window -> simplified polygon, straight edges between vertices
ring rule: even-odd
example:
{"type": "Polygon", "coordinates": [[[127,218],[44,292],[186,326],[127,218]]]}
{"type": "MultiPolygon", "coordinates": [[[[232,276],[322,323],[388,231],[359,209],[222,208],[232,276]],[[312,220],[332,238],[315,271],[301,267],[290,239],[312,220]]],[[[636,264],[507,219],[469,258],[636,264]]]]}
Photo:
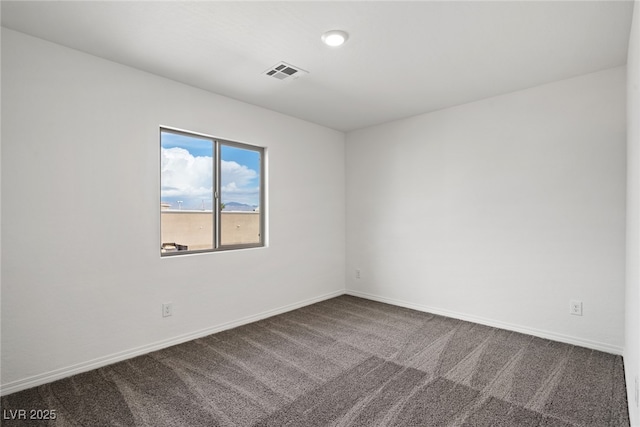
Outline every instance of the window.
{"type": "Polygon", "coordinates": [[[169,129],[160,128],[161,156],[161,252],[162,256],[264,246],[264,148],[169,129]]]}

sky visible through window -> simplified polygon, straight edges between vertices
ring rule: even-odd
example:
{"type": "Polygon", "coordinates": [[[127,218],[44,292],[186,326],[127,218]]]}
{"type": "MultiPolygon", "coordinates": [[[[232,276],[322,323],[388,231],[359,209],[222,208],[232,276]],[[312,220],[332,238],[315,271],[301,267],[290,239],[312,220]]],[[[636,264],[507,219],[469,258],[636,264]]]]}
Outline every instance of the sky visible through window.
{"type": "MultiPolygon", "coordinates": [[[[162,131],[161,136],[161,202],[170,205],[168,209],[197,210],[213,210],[213,158],[214,142],[210,139],[162,131]]],[[[226,205],[225,210],[251,210],[259,208],[260,194],[260,152],[221,144],[221,180],[220,185],[222,202],[226,205]]]]}

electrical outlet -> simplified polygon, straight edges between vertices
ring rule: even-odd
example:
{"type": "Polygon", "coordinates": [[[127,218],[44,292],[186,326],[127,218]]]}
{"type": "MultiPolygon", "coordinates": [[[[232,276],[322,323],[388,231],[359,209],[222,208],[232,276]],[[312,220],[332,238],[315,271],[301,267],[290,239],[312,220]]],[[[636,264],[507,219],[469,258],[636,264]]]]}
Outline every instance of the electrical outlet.
{"type": "Polygon", "coordinates": [[[356,279],[360,279],[361,277],[361,271],[360,269],[356,269],[355,272],[355,277],[356,279]]]}
{"type": "Polygon", "coordinates": [[[569,313],[573,315],[582,316],[582,301],[576,300],[571,300],[570,303],[570,309],[569,313]]]}
{"type": "Polygon", "coordinates": [[[166,304],[162,304],[162,313],[163,317],[167,317],[172,316],[172,303],[164,303],[166,304]]]}

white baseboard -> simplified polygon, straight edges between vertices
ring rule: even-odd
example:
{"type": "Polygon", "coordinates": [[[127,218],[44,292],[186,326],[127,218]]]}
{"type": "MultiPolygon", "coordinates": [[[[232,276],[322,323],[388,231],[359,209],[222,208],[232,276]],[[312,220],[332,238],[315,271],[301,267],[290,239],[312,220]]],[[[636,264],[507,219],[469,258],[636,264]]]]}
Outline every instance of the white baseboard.
{"type": "Polygon", "coordinates": [[[457,312],[437,308],[420,304],[411,303],[404,301],[353,290],[346,290],[345,294],[367,299],[438,315],[449,317],[493,327],[521,333],[564,343],[601,351],[618,355],[622,355],[623,351],[623,347],[616,346],[556,333],[498,321],[457,312]]]}
{"type": "Polygon", "coordinates": [[[0,395],[5,395],[48,383],[77,374],[85,372],[138,356],[202,337],[257,321],[345,294],[343,290],[338,290],[327,294],[252,315],[240,319],[164,340],[109,355],[69,366],[0,385],[0,395]]]}
{"type": "Polygon", "coordinates": [[[327,294],[249,316],[240,319],[164,340],[109,355],[55,370],[0,385],[0,395],[5,395],[48,383],[77,374],[95,369],[185,342],[267,318],[345,294],[394,305],[480,324],[535,336],[542,338],[615,354],[621,356],[624,348],[607,344],[522,326],[469,315],[420,304],[411,303],[404,301],[353,290],[339,290],[327,294]]]}

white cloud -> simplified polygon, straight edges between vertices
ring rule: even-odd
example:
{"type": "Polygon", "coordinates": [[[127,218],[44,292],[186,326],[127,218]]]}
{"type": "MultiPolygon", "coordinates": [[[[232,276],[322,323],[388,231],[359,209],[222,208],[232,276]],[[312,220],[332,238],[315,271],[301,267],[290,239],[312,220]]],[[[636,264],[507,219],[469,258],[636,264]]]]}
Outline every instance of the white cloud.
{"type": "MultiPolygon", "coordinates": [[[[188,150],[176,147],[166,149],[161,147],[161,197],[175,203],[177,199],[182,199],[184,208],[191,209],[200,207],[203,199],[209,201],[205,204],[210,207],[213,191],[212,181],[213,173],[213,165],[212,158],[207,156],[195,157],[188,150]]],[[[256,171],[234,161],[227,161],[221,160],[221,184],[222,198],[224,202],[237,202],[252,205],[258,205],[260,191],[256,178],[260,177],[256,171]]]]}
{"type": "Polygon", "coordinates": [[[245,166],[233,161],[227,161],[221,160],[221,186],[222,198],[224,202],[237,202],[252,205],[259,205],[259,187],[255,186],[254,180],[259,177],[257,172],[245,166]]]}
{"type": "Polygon", "coordinates": [[[243,187],[250,183],[254,179],[258,177],[257,172],[248,168],[244,165],[241,165],[234,161],[229,161],[221,160],[221,184],[223,188],[233,184],[237,187],[243,187]]]}
{"type": "Polygon", "coordinates": [[[206,198],[211,198],[213,189],[212,185],[213,165],[211,157],[194,157],[187,150],[177,147],[167,149],[161,148],[161,156],[162,188],[161,193],[162,197],[206,198]]]}

